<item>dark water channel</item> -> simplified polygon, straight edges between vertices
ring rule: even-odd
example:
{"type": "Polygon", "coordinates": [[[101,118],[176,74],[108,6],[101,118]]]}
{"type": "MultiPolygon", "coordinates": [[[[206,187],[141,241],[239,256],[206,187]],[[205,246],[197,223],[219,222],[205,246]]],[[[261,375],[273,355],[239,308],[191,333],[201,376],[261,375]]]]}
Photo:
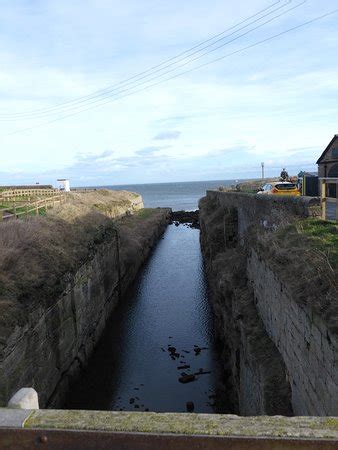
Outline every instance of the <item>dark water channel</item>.
{"type": "Polygon", "coordinates": [[[116,309],[87,369],[70,394],[67,407],[77,409],[122,410],[136,411],[179,412],[186,411],[186,402],[194,402],[195,412],[215,412],[215,396],[219,378],[218,358],[213,337],[212,313],[208,302],[206,281],[204,273],[199,242],[199,230],[181,226],[170,225],[157,246],[127,298],[116,309]],[[195,381],[184,384],[178,381],[182,373],[195,374],[201,370],[208,373],[197,375],[195,381]],[[176,351],[168,351],[168,347],[175,347],[176,351]],[[177,367],[190,366],[182,370],[177,367]]]}

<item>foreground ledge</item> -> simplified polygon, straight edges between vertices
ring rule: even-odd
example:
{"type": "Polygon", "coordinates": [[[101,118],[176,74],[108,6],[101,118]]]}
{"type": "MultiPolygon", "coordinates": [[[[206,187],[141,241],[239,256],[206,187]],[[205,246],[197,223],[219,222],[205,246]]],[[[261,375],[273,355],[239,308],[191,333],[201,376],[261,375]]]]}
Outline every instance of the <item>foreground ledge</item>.
{"type": "Polygon", "coordinates": [[[130,433],[141,433],[222,436],[260,437],[325,439],[338,440],[338,417],[293,417],[271,416],[241,417],[234,415],[195,414],[173,413],[127,412],[64,410],[13,410],[7,408],[0,410],[0,427],[13,427],[29,429],[69,430],[88,431],[92,430],[99,431],[130,433]]]}
{"type": "Polygon", "coordinates": [[[59,450],[99,450],[103,449],[120,450],[156,450],[160,449],[171,450],[225,450],[336,450],[338,442],[338,418],[300,417],[287,418],[278,416],[242,417],[230,415],[124,412],[53,410],[44,410],[0,409],[0,448],[9,450],[13,449],[28,450],[32,449],[59,450]]]}

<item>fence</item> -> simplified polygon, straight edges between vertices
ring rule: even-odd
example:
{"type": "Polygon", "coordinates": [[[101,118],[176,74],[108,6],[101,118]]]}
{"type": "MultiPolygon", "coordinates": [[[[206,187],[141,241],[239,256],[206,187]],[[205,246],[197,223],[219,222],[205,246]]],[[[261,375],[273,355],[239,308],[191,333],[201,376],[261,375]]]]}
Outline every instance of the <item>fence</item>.
{"type": "Polygon", "coordinates": [[[6,190],[0,193],[0,220],[16,219],[22,217],[27,217],[32,214],[38,215],[42,209],[46,210],[65,200],[65,194],[55,189],[15,189],[11,190],[6,190]]]}
{"type": "Polygon", "coordinates": [[[0,200],[12,198],[33,197],[50,196],[55,195],[59,195],[60,191],[57,189],[39,189],[33,188],[35,189],[11,189],[9,190],[7,189],[1,192],[0,193],[0,200]]]}
{"type": "Polygon", "coordinates": [[[320,178],[320,185],[321,207],[321,216],[323,220],[334,220],[338,222],[338,178],[320,178]],[[331,186],[332,193],[333,191],[334,196],[328,196],[328,191],[331,186]],[[336,189],[332,189],[333,186],[336,189]]]}

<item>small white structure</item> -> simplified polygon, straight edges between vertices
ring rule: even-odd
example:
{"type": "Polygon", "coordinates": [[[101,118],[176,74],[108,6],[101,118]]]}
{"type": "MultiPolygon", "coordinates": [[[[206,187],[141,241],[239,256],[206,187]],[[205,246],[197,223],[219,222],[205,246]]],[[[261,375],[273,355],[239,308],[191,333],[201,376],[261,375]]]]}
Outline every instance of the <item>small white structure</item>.
{"type": "Polygon", "coordinates": [[[71,191],[70,190],[70,184],[69,179],[58,179],[57,182],[58,182],[58,186],[59,190],[67,192],[71,191]]]}
{"type": "Polygon", "coordinates": [[[34,388],[22,388],[14,394],[7,404],[8,408],[17,409],[39,409],[38,395],[34,388]]]}

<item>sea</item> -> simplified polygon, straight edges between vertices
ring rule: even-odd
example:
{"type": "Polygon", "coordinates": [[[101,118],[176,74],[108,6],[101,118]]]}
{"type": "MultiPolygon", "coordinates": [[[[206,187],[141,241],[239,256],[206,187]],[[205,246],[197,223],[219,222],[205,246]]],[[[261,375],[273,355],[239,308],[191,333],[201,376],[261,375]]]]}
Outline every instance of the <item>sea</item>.
{"type": "Polygon", "coordinates": [[[214,180],[210,181],[179,182],[169,183],[137,184],[100,186],[107,189],[118,190],[125,190],[142,194],[145,208],[168,207],[175,211],[181,210],[192,211],[198,209],[198,205],[199,199],[205,196],[207,190],[217,189],[221,186],[228,186],[236,184],[240,180],[214,180]]]}

